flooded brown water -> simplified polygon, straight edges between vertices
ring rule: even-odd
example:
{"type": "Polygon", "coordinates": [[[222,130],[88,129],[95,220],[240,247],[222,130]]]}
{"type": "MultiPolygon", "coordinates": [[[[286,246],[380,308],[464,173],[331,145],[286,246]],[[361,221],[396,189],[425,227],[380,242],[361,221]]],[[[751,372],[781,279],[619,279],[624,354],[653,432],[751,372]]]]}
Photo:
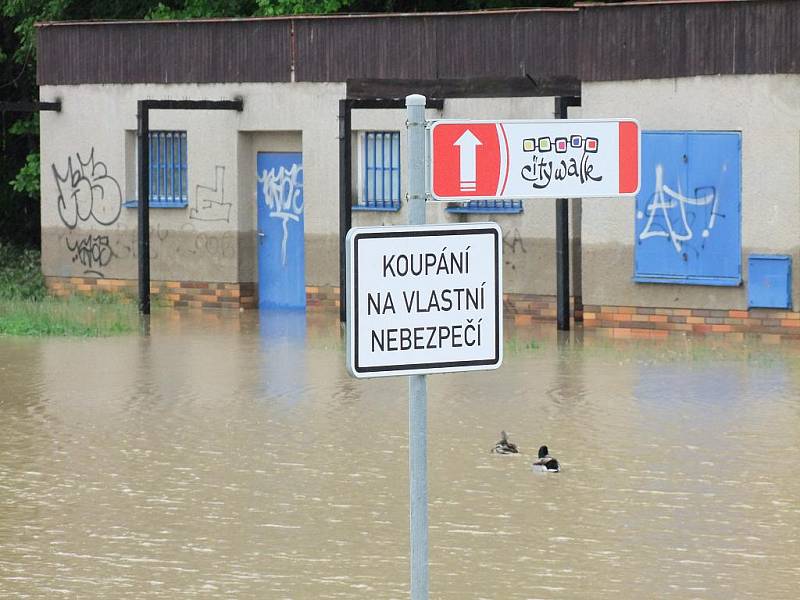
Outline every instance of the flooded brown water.
{"type": "MultiPolygon", "coordinates": [[[[407,379],[355,381],[345,372],[343,343],[335,316],[261,318],[257,314],[165,313],[154,316],[150,335],[85,340],[0,338],[0,598],[239,598],[243,599],[404,598],[408,593],[407,379]]],[[[504,365],[497,371],[429,376],[430,554],[432,599],[584,599],[795,598],[800,594],[800,394],[800,348],[715,339],[615,342],[588,332],[559,344],[552,324],[508,330],[504,365]],[[529,465],[543,442],[561,462],[563,473],[534,474],[529,465]],[[520,456],[498,456],[489,452],[503,428],[522,449],[520,456]]]]}

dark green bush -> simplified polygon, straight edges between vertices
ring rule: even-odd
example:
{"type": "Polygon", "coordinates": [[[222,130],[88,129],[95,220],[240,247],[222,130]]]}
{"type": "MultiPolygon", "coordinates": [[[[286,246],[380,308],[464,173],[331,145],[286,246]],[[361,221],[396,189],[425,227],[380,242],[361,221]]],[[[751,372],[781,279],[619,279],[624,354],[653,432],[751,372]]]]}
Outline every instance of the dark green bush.
{"type": "Polygon", "coordinates": [[[18,247],[0,241],[0,299],[11,300],[42,300],[47,294],[44,278],[41,271],[39,250],[18,247]]]}

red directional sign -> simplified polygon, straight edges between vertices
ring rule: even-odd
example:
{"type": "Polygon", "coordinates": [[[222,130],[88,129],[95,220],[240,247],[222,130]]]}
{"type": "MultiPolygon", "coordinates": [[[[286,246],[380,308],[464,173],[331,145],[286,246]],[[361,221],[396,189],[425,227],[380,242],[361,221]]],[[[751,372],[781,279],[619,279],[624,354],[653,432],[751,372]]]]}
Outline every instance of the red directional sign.
{"type": "Polygon", "coordinates": [[[438,200],[503,199],[549,197],[578,197],[634,195],[639,189],[640,135],[638,124],[632,120],[451,121],[434,121],[431,130],[431,196],[438,200]]]}

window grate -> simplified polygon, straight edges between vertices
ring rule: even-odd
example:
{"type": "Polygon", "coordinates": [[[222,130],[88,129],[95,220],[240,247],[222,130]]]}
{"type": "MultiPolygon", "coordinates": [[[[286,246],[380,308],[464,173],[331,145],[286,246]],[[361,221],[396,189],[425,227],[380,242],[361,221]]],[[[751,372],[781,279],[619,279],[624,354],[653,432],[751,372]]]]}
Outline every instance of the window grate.
{"type": "Polygon", "coordinates": [[[188,200],[187,151],[187,137],[185,131],[149,131],[150,166],[150,180],[149,199],[151,203],[173,203],[185,205],[188,200]]]}
{"type": "Polygon", "coordinates": [[[365,132],[364,137],[364,170],[363,191],[360,203],[353,208],[367,210],[398,210],[400,206],[400,132],[365,132]]]}

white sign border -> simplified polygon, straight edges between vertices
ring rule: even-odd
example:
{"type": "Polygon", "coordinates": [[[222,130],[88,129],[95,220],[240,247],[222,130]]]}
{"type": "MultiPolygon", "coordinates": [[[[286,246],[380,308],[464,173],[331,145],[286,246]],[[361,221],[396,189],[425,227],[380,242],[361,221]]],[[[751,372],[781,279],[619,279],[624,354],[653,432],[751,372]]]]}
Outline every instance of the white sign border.
{"type": "Polygon", "coordinates": [[[351,228],[346,237],[346,293],[347,303],[346,340],[347,370],[354,378],[369,378],[498,369],[501,365],[503,360],[503,300],[502,285],[503,281],[502,262],[503,243],[502,231],[498,224],[493,222],[471,222],[452,224],[432,224],[413,226],[371,226],[351,228]],[[416,236],[474,234],[478,233],[493,234],[496,254],[495,283],[496,287],[495,312],[496,325],[495,332],[495,358],[471,361],[441,362],[419,365],[400,364],[358,369],[356,363],[356,341],[358,333],[357,311],[358,297],[356,292],[357,276],[355,260],[356,254],[356,244],[360,237],[412,237],[416,236]]]}
{"type": "Polygon", "coordinates": [[[434,193],[433,188],[434,159],[433,146],[433,129],[440,124],[534,124],[557,124],[582,123],[631,122],[636,124],[638,133],[638,148],[637,157],[638,161],[639,185],[635,192],[624,194],[583,194],[580,198],[611,198],[615,197],[626,198],[633,198],[641,192],[642,130],[638,119],[632,118],[619,118],[573,119],[498,119],[494,120],[484,119],[434,119],[426,121],[426,199],[433,202],[465,203],[472,201],[478,201],[545,200],[558,198],[563,196],[532,196],[528,197],[518,196],[439,196],[434,193]]]}

